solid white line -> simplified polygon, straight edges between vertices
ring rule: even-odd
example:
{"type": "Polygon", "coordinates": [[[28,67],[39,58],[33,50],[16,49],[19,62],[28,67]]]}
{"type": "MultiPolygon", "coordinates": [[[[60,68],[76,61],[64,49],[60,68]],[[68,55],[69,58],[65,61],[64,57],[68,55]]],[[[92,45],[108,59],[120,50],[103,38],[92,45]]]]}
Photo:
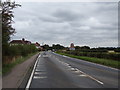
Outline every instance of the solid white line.
{"type": "Polygon", "coordinates": [[[42,55],[39,55],[36,61],[32,72],[28,82],[26,88],[26,90],[28,90],[28,89],[30,86],[32,79],[35,69],[36,66],[38,61],[40,60],[38,58],[42,55]]]}

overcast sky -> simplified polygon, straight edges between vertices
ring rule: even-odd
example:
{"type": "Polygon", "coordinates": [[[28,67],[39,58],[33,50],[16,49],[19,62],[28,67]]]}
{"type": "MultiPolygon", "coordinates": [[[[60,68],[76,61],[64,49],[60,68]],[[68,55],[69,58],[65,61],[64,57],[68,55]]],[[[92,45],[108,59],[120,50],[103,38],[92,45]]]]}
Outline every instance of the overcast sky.
{"type": "Polygon", "coordinates": [[[50,44],[48,45],[57,44],[61,44],[67,46],[69,46],[72,42],[76,45],[82,46],[85,45],[92,47],[104,47],[102,46],[109,47],[114,47],[118,46],[118,28],[117,30],[118,24],[118,3],[106,2],[94,2],[96,3],[88,2],[84,2],[86,3],[80,2],[75,3],[73,2],[59,2],[61,3],[55,2],[46,3],[44,2],[21,2],[23,3],[19,3],[23,6],[14,10],[15,17],[14,20],[15,22],[13,26],[15,27],[17,33],[13,36],[12,35],[12,39],[19,39],[24,38],[30,41],[35,42],[39,42],[41,45],[43,41],[45,45],[46,44],[50,44]]]}

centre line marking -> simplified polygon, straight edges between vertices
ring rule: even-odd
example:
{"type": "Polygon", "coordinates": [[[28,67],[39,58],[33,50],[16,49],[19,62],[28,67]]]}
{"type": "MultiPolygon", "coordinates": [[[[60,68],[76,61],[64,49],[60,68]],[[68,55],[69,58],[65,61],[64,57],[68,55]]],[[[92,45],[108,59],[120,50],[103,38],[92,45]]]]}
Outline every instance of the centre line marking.
{"type": "Polygon", "coordinates": [[[87,77],[87,75],[81,74],[82,75],[78,75],[80,76],[87,77]]]}
{"type": "Polygon", "coordinates": [[[71,68],[71,70],[75,70],[75,68],[71,68]]]}
{"type": "Polygon", "coordinates": [[[80,72],[84,75],[85,75],[95,81],[98,82],[98,83],[103,85],[104,83],[91,76],[85,73],[78,69],[76,69],[80,71],[78,72],[80,72]]]}
{"type": "Polygon", "coordinates": [[[88,77],[94,80],[103,85],[104,83],[96,79],[89,75],[88,76],[88,77]]]}

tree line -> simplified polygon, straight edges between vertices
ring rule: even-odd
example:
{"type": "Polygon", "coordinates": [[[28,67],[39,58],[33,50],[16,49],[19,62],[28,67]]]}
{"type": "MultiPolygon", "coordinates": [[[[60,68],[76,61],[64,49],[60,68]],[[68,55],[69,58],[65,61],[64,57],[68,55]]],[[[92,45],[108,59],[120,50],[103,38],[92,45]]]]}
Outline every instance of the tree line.
{"type": "MultiPolygon", "coordinates": [[[[75,51],[86,52],[107,52],[111,50],[115,51],[116,52],[120,52],[120,47],[101,47],[95,48],[91,48],[88,46],[75,46],[75,51]]],[[[46,44],[42,46],[44,50],[53,50],[54,48],[55,51],[62,50],[70,51],[69,48],[70,47],[66,47],[62,45],[58,44],[54,44],[51,46],[50,46],[47,44],[46,44]]]]}
{"type": "Polygon", "coordinates": [[[44,45],[40,47],[42,47],[44,51],[49,50],[53,50],[57,51],[58,50],[62,50],[66,48],[62,45],[58,44],[54,44],[51,46],[50,46],[47,44],[44,45]]]}
{"type": "Polygon", "coordinates": [[[54,51],[63,53],[70,54],[78,56],[82,56],[93,57],[105,59],[118,60],[116,61],[120,60],[120,47],[105,47],[91,48],[88,46],[75,46],[75,50],[70,50],[69,47],[65,47],[59,44],[55,44],[57,45],[53,44],[54,45],[50,46],[46,44],[47,45],[43,45],[44,50],[54,50],[54,51]],[[111,53],[110,53],[107,51],[115,51],[111,53]]]}

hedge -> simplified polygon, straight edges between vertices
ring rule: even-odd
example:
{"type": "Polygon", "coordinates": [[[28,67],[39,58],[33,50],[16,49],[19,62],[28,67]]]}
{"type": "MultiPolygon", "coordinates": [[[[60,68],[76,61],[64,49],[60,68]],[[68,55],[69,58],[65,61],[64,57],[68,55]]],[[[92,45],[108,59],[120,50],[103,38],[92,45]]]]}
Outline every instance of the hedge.
{"type": "Polygon", "coordinates": [[[62,50],[61,52],[74,55],[81,56],[95,57],[98,58],[109,59],[116,60],[120,60],[120,54],[112,53],[98,52],[87,52],[73,51],[65,51],[63,52],[62,50]]]}

